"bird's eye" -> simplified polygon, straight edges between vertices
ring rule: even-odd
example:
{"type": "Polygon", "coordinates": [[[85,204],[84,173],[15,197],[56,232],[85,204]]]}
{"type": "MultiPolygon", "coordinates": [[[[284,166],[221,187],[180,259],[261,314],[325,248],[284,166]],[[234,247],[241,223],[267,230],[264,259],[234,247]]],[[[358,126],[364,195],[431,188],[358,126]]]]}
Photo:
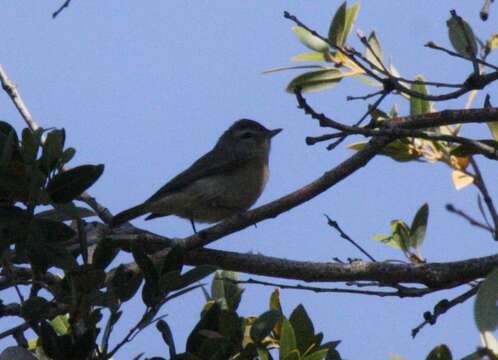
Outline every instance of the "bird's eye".
{"type": "Polygon", "coordinates": [[[253,137],[253,133],[249,132],[244,132],[241,136],[242,139],[248,139],[253,137]]]}

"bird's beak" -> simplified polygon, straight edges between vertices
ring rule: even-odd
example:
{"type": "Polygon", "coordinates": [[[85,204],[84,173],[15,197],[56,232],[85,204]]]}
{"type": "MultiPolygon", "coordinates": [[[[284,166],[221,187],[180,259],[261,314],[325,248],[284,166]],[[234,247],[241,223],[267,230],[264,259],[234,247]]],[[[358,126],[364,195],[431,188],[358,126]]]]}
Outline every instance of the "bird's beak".
{"type": "Polygon", "coordinates": [[[276,129],[270,130],[269,129],[268,134],[269,138],[273,138],[276,135],[280,133],[283,129],[279,128],[276,129]]]}

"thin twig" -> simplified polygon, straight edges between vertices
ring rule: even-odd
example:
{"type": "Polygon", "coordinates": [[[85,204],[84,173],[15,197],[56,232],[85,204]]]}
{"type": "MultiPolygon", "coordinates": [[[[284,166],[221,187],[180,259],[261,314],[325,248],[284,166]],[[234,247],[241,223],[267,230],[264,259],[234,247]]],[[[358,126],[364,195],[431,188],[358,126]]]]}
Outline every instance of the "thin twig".
{"type": "Polygon", "coordinates": [[[27,125],[31,130],[35,131],[40,127],[34,120],[31,114],[20,95],[20,94],[16,86],[9,78],[3,67],[0,64],[0,81],[4,90],[8,95],[14,104],[16,108],[27,125]]]}
{"type": "Polygon", "coordinates": [[[478,221],[462,211],[462,210],[457,209],[451,204],[447,204],[446,206],[446,210],[459,216],[463,218],[469,222],[472,225],[477,227],[488,231],[492,233],[494,232],[494,229],[478,221]]]}
{"type": "Polygon", "coordinates": [[[474,286],[469,290],[451,300],[444,299],[439,302],[435,305],[432,313],[428,311],[424,313],[424,321],[412,330],[411,334],[414,339],[420,330],[427,324],[434,325],[439,317],[441,315],[445,313],[449,310],[455,306],[464,302],[472,297],[478,292],[479,286],[474,286]]]}
{"type": "Polygon", "coordinates": [[[481,172],[478,165],[476,161],[473,157],[470,157],[470,163],[473,169],[475,174],[475,178],[474,183],[481,193],[484,199],[486,205],[491,216],[494,226],[493,234],[494,239],[498,241],[498,214],[492,199],[490,195],[481,172]]]}
{"type": "Polygon", "coordinates": [[[348,293],[364,295],[370,295],[382,297],[421,297],[435,291],[428,288],[413,288],[404,287],[405,293],[401,290],[391,291],[384,291],[362,290],[355,289],[333,288],[327,288],[300,284],[292,285],[274,282],[269,282],[250,278],[246,280],[238,280],[226,279],[237,284],[261,285],[266,286],[277,287],[283,289],[298,290],[311,291],[317,293],[348,293]]]}
{"type": "MultiPolygon", "coordinates": [[[[431,41],[424,45],[425,47],[436,50],[441,51],[451,56],[457,57],[468,61],[472,60],[467,57],[449,49],[443,47],[431,41]]],[[[478,58],[475,60],[480,64],[493,69],[494,70],[498,70],[498,66],[496,66],[478,58]]]]}
{"type": "Polygon", "coordinates": [[[337,221],[332,220],[328,215],[324,214],[327,220],[327,224],[337,230],[340,236],[344,239],[348,241],[354,246],[369,259],[374,262],[376,262],[375,258],[372,256],[349,236],[343,231],[337,222],[337,221]]]}
{"type": "Polygon", "coordinates": [[[52,14],[52,18],[55,19],[63,10],[69,6],[72,0],[65,0],[65,2],[52,14]]]}

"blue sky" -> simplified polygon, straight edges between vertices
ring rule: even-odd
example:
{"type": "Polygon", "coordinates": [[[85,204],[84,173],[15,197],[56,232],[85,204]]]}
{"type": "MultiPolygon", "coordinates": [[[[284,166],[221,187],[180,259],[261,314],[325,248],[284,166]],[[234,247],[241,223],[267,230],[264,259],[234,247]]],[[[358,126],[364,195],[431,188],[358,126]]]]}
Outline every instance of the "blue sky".
{"type": "MultiPolygon", "coordinates": [[[[289,57],[306,50],[290,31],[292,24],[282,16],[284,9],[296,15],[304,22],[325,34],[339,1],[165,1],[85,0],[76,0],[54,21],[50,15],[59,2],[3,2],[2,7],[2,46],[0,62],[18,86],[36,120],[44,127],[65,127],[68,145],[78,149],[72,164],[104,163],[107,169],[90,192],[115,213],[145,200],[157,189],[213,146],[219,136],[236,118],[254,118],[269,128],[283,127],[284,131],[273,140],[270,181],[258,204],[273,200],[311,181],[353,153],[344,146],[328,153],[324,145],[306,146],[304,136],[322,134],[316,123],[297,110],[295,98],[284,91],[285,85],[296,73],[288,72],[262,76],[262,70],[290,64],[289,57]]],[[[453,190],[449,169],[439,164],[400,164],[386,158],[378,158],[346,180],[301,207],[216,242],[213,248],[315,261],[362,256],[325,224],[324,213],[339,222],[343,229],[378,259],[402,259],[401,254],[370,239],[373,234],[388,231],[389,221],[398,218],[410,221],[418,207],[428,201],[430,205],[429,227],[423,252],[428,261],[450,261],[495,253],[497,245],[486,235],[444,211],[448,201],[478,217],[475,189],[453,190]]],[[[472,317],[472,301],[455,308],[440,318],[436,326],[424,328],[414,341],[409,331],[421,322],[423,312],[431,309],[439,300],[464,292],[464,288],[418,299],[377,298],[360,296],[282,291],[282,303],[287,314],[298,304],[303,302],[316,326],[330,340],[342,339],[339,349],[347,359],[387,359],[390,354],[402,354],[408,359],[420,359],[439,343],[448,343],[458,358],[473,351],[480,341],[472,317]]],[[[470,65],[422,47],[429,40],[448,47],[446,21],[453,7],[473,25],[476,33],[484,38],[496,30],[496,13],[484,24],[478,18],[480,2],[432,1],[391,2],[385,1],[363,1],[356,27],[366,33],[375,30],[386,55],[406,78],[422,73],[428,79],[453,82],[464,79],[471,70],[470,65]]],[[[327,92],[308,96],[311,103],[332,117],[352,124],[365,112],[366,102],[345,102],[346,95],[361,95],[373,90],[350,80],[327,92]]],[[[199,290],[164,307],[179,348],[183,348],[187,334],[198,319],[204,297],[199,290]]],[[[166,347],[153,327],[143,333],[115,357],[124,360],[147,349],[148,356],[165,355],[166,347]]],[[[134,224],[168,236],[182,237],[191,234],[190,224],[182,219],[167,218],[145,223],[137,219],[134,224]]],[[[239,312],[245,315],[258,315],[266,309],[272,288],[248,286],[239,312]]],[[[4,94],[0,96],[0,116],[21,128],[23,123],[4,94]]],[[[144,307],[137,301],[126,305],[124,321],[131,326],[144,307]]],[[[481,168],[488,182],[498,177],[497,167],[479,157],[481,168]]],[[[464,134],[488,137],[487,129],[482,125],[464,127],[464,134]]],[[[383,107],[388,110],[395,102],[404,114],[409,107],[401,98],[389,98],[383,107]]],[[[464,99],[435,105],[437,109],[464,107],[464,99]]],[[[2,322],[0,332],[13,324],[2,322]]],[[[473,104],[483,104],[480,95],[473,104]]],[[[494,84],[487,92],[497,92],[494,84]]],[[[496,188],[490,187],[496,198],[496,188]]]]}

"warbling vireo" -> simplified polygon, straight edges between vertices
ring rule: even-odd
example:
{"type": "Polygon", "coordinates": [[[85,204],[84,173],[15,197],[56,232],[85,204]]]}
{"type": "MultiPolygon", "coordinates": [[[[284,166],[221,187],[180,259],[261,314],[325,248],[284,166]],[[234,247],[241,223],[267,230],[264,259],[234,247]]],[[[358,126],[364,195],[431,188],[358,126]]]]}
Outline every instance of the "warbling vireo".
{"type": "Polygon", "coordinates": [[[227,130],[221,136],[213,149],[196,161],[187,169],[175,177],[143,203],[117,214],[113,221],[113,227],[150,212],[146,220],[162,216],[175,215],[190,220],[195,232],[195,222],[208,223],[213,223],[250,208],[260,196],[267,182],[269,174],[268,162],[272,137],[279,133],[282,129],[269,130],[254,120],[244,119],[237,121],[227,130]]]}

